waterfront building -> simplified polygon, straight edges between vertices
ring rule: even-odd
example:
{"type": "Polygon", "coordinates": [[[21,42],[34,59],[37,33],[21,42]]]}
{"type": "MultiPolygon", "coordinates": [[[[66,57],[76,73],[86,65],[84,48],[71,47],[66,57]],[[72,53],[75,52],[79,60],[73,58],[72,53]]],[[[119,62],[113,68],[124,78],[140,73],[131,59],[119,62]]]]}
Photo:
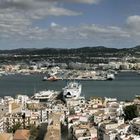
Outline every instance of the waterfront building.
{"type": "Polygon", "coordinates": [[[140,70],[140,63],[136,63],[135,66],[136,69],[139,70],[140,70]]]}
{"type": "Polygon", "coordinates": [[[120,65],[116,62],[112,62],[114,61],[108,63],[108,69],[114,70],[119,69],[120,65]]]}
{"type": "Polygon", "coordinates": [[[72,69],[81,70],[85,70],[90,68],[90,65],[86,63],[82,63],[78,62],[74,63],[75,62],[70,62],[69,64],[69,68],[72,69]]]}
{"type": "Polygon", "coordinates": [[[120,66],[120,69],[123,70],[129,70],[130,68],[128,63],[127,62],[123,62],[120,66]]]}

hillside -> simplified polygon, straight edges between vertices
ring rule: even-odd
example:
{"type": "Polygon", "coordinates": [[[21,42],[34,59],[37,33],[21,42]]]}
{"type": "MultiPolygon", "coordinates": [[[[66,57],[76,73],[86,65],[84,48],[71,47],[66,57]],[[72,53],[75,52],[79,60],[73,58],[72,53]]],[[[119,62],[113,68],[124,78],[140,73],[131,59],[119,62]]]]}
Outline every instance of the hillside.
{"type": "Polygon", "coordinates": [[[133,57],[133,56],[139,58],[140,56],[140,46],[138,46],[131,48],[125,48],[121,49],[113,48],[109,48],[102,46],[98,46],[96,47],[87,47],[70,49],[56,48],[46,48],[38,49],[32,48],[28,49],[24,49],[6,50],[0,50],[0,59],[1,63],[23,62],[36,61],[44,60],[48,60],[60,63],[74,62],[93,63],[107,63],[110,61],[109,59],[117,58],[118,60],[124,57],[128,56],[133,57]]]}
{"type": "Polygon", "coordinates": [[[70,49],[54,48],[50,48],[34,49],[36,48],[25,49],[21,48],[23,49],[6,50],[0,50],[0,54],[22,55],[39,55],[56,56],[74,56],[97,57],[113,57],[111,56],[117,57],[121,57],[129,55],[130,56],[139,56],[140,50],[140,46],[138,46],[131,48],[125,48],[121,49],[113,48],[109,48],[102,46],[99,46],[95,47],[86,47],[70,49]]]}

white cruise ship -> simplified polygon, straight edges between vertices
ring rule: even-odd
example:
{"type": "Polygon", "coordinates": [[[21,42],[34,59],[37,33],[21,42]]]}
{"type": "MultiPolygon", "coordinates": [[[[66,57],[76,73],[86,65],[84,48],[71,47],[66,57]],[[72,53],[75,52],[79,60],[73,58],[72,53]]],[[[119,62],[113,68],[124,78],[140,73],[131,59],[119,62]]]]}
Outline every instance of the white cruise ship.
{"type": "Polygon", "coordinates": [[[69,82],[66,87],[63,88],[63,97],[64,99],[69,98],[78,99],[80,96],[82,88],[82,85],[80,83],[73,81],[75,82],[69,82]]]}
{"type": "Polygon", "coordinates": [[[59,92],[51,90],[47,90],[45,91],[41,91],[37,93],[36,92],[32,98],[36,100],[47,100],[45,101],[52,99],[54,95],[58,93],[59,92]]]}

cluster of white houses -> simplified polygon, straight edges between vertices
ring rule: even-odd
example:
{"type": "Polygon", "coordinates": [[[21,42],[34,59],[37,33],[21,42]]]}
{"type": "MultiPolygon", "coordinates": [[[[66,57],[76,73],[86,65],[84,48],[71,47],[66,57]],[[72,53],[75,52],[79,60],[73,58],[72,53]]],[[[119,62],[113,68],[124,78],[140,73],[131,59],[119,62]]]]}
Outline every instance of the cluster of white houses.
{"type": "MultiPolygon", "coordinates": [[[[72,104],[71,102],[71,107],[75,110],[74,114],[69,114],[68,119],[69,130],[71,131],[72,137],[75,140],[84,140],[88,139],[93,140],[132,140],[130,139],[136,140],[140,140],[140,117],[136,118],[135,118],[129,122],[125,122],[124,119],[124,115],[123,108],[129,105],[136,104],[138,108],[139,107],[138,100],[138,98],[136,103],[135,100],[132,102],[118,102],[117,99],[113,98],[106,98],[103,100],[99,98],[94,97],[89,100],[83,103],[79,104],[72,104]]],[[[140,110],[137,111],[140,112],[140,110]]],[[[140,99],[139,102],[140,104],[140,99]]]]}
{"type": "MultiPolygon", "coordinates": [[[[7,134],[14,125],[20,124],[20,129],[24,129],[32,125],[38,126],[42,123],[46,122],[51,125],[48,125],[48,129],[52,131],[57,131],[56,135],[60,136],[55,140],[60,140],[61,133],[61,129],[60,124],[61,123],[68,126],[68,134],[71,139],[76,140],[132,140],[130,139],[136,140],[140,140],[140,117],[134,118],[133,120],[125,122],[124,119],[124,115],[123,108],[129,105],[136,104],[138,108],[138,112],[140,112],[140,99],[138,98],[131,102],[120,102],[116,100],[118,99],[112,98],[105,98],[103,99],[98,97],[94,97],[89,100],[85,100],[85,98],[80,96],[77,98],[71,98],[67,99],[65,103],[57,99],[45,102],[40,102],[39,100],[35,100],[30,98],[26,95],[18,95],[15,99],[9,96],[4,96],[6,97],[0,99],[0,135],[4,133],[7,134]],[[56,121],[51,118],[52,114],[59,114],[59,117],[57,119],[57,126],[50,123],[56,121]]],[[[50,134],[46,134],[44,140],[48,140],[48,135],[52,134],[49,130],[50,134]]],[[[53,135],[55,136],[55,132],[53,135]]],[[[9,140],[11,139],[6,139],[9,140]]]]}

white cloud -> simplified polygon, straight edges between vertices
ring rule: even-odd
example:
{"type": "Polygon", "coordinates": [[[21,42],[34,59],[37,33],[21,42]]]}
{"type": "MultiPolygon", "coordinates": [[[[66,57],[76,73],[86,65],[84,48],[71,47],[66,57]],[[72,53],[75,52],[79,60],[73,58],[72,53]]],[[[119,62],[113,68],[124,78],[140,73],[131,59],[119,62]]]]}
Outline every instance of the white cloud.
{"type": "Polygon", "coordinates": [[[140,22],[140,16],[138,15],[132,15],[134,16],[129,16],[127,19],[127,24],[130,25],[138,26],[138,25],[140,22]]]}
{"type": "Polygon", "coordinates": [[[54,22],[52,22],[51,25],[51,27],[55,27],[59,25],[54,22]]]}
{"type": "Polygon", "coordinates": [[[111,26],[107,26],[105,27],[93,24],[91,25],[86,25],[81,27],[81,32],[85,32],[83,33],[87,32],[89,35],[93,36],[92,35],[100,36],[104,36],[104,37],[108,36],[112,37],[110,36],[123,37],[129,37],[129,34],[125,31],[119,27],[111,26]]]}
{"type": "Polygon", "coordinates": [[[24,9],[31,7],[33,3],[33,0],[0,0],[0,8],[4,8],[2,9],[7,8],[11,8],[24,9]]]}
{"type": "Polygon", "coordinates": [[[10,9],[14,9],[23,14],[24,12],[28,17],[30,16],[32,18],[37,19],[49,16],[51,15],[52,16],[76,16],[81,14],[81,13],[71,10],[58,6],[58,3],[54,2],[43,2],[32,0],[0,0],[0,9],[4,9],[4,10],[8,8],[10,9]]]}
{"type": "Polygon", "coordinates": [[[130,35],[130,39],[134,41],[132,42],[135,42],[135,44],[140,44],[140,39],[139,41],[140,35],[140,15],[132,15],[134,16],[129,16],[126,21],[126,24],[125,29],[130,35]]]}
{"type": "MultiPolygon", "coordinates": [[[[33,41],[31,42],[38,41],[43,41],[47,43],[48,42],[60,42],[66,44],[70,44],[75,42],[75,44],[84,44],[82,45],[91,44],[96,45],[102,43],[103,45],[106,44],[112,43],[118,41],[118,43],[125,40],[126,41],[132,40],[135,38],[136,41],[139,40],[140,30],[140,16],[138,15],[131,16],[127,18],[125,27],[109,26],[104,26],[93,24],[90,25],[88,24],[76,26],[70,26],[68,27],[62,26],[54,22],[50,23],[50,27],[42,28],[39,25],[35,24],[37,20],[43,19],[47,19],[48,16],[77,16],[81,14],[81,13],[64,8],[61,4],[61,6],[54,0],[50,0],[54,2],[49,2],[49,0],[43,0],[41,2],[38,0],[0,0],[0,38],[5,38],[5,39],[9,38],[14,40],[33,41]]],[[[81,3],[94,4],[99,2],[99,0],[71,0],[71,2],[81,3]]],[[[59,0],[63,2],[64,0],[59,0]]]]}
{"type": "Polygon", "coordinates": [[[82,13],[77,12],[58,6],[58,4],[54,2],[41,2],[33,0],[0,0],[0,37],[7,38],[21,39],[42,39],[45,31],[42,29],[38,27],[34,27],[33,24],[33,22],[35,22],[40,19],[45,19],[49,16],[76,16],[82,13]]]}
{"type": "MultiPolygon", "coordinates": [[[[77,3],[90,4],[97,4],[102,0],[59,0],[59,2],[63,2],[67,3],[65,2],[70,3],[77,3]]],[[[35,0],[38,1],[51,2],[58,2],[58,0],[35,0]]]]}
{"type": "Polygon", "coordinates": [[[7,10],[0,10],[0,36],[3,37],[14,37],[18,36],[21,32],[23,33],[28,29],[26,28],[32,25],[30,24],[32,24],[30,19],[27,18],[23,15],[22,15],[19,13],[10,9],[5,9],[7,10]]]}
{"type": "Polygon", "coordinates": [[[100,2],[100,0],[73,0],[73,2],[83,3],[92,4],[96,4],[100,2]]]}
{"type": "Polygon", "coordinates": [[[140,16],[138,15],[133,15],[135,16],[131,16],[127,18],[127,27],[126,25],[128,32],[129,30],[130,34],[136,35],[140,35],[140,16]]]}
{"type": "Polygon", "coordinates": [[[33,40],[37,41],[37,40],[57,42],[61,40],[65,41],[63,42],[72,41],[81,40],[81,42],[87,41],[92,42],[99,42],[99,40],[104,42],[107,41],[114,40],[114,39],[118,40],[123,38],[124,39],[129,38],[130,36],[128,32],[119,27],[109,26],[101,26],[93,24],[91,25],[83,25],[74,27],[64,27],[54,22],[52,22],[48,28],[44,29],[41,28],[37,26],[34,27],[32,24],[32,20],[31,18],[27,18],[25,14],[22,14],[17,12],[10,9],[7,9],[7,11],[0,10],[0,33],[1,37],[5,38],[9,37],[10,38],[15,38],[15,40],[33,40]]]}

